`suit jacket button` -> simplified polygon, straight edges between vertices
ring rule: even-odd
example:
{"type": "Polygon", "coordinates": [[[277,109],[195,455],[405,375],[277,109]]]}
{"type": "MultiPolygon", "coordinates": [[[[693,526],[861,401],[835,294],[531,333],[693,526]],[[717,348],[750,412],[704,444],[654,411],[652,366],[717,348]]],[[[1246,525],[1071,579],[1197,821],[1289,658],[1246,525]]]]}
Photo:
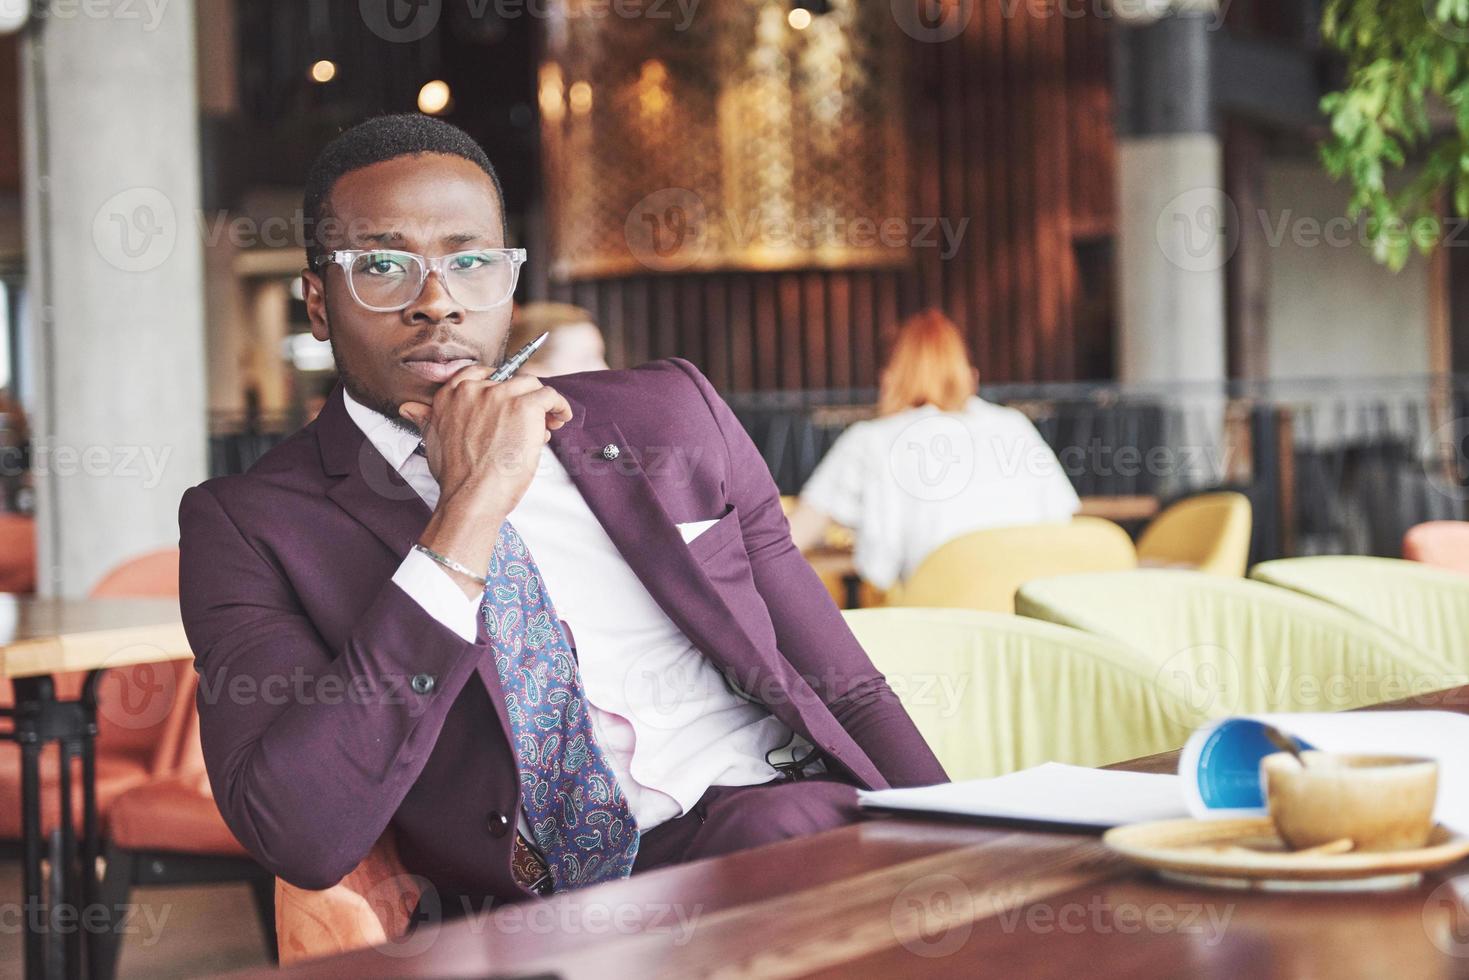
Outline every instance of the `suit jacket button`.
{"type": "Polygon", "coordinates": [[[497,838],[505,837],[510,828],[510,820],[506,815],[498,811],[492,811],[487,818],[487,829],[491,835],[497,838]]]}
{"type": "Polygon", "coordinates": [[[435,685],[435,678],[431,675],[425,673],[421,673],[412,677],[410,683],[412,689],[416,694],[425,695],[431,693],[435,685]]]}

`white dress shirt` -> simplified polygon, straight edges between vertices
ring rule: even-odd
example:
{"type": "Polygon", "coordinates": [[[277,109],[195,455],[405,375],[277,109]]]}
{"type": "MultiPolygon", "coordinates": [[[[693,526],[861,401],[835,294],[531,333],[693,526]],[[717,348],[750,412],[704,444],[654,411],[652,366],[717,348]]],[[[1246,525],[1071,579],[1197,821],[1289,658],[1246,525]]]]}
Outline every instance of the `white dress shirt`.
{"type": "Polygon", "coordinates": [[[851,425],[831,447],[801,491],[801,501],[855,531],[854,564],[864,579],[885,590],[910,577],[924,558],[941,545],[970,532],[995,527],[1070,520],[1080,507],[1080,500],[1056,456],[1027,417],[1019,411],[972,397],[961,411],[945,413],[930,405],[851,425]]]}
{"type": "MultiPolygon", "coordinates": [[[[617,778],[642,832],[687,811],[711,785],[757,785],[777,776],[767,758],[792,740],[791,730],[763,708],[732,694],[722,675],[664,613],[623,558],[550,448],[544,447],[529,489],[508,517],[534,557],[557,615],[569,625],[576,649],[579,670],[596,738],[617,778]]],[[[446,570],[418,551],[409,552],[392,579],[437,620],[469,640],[476,638],[479,601],[467,596],[446,570]]],[[[371,442],[431,509],[437,506],[440,491],[425,458],[414,452],[420,438],[344,393],[347,412],[371,442]]],[[[679,526],[687,542],[714,522],[705,521],[679,526]]]]}

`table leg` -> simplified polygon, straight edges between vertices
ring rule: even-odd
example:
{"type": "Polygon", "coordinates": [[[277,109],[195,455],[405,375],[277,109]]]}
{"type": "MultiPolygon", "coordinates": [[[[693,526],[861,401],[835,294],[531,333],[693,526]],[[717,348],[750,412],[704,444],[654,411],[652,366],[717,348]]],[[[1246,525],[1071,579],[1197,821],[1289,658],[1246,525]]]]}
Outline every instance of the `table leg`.
{"type": "MultiPolygon", "coordinates": [[[[82,761],[83,803],[83,828],[81,874],[82,907],[89,918],[99,890],[98,865],[100,849],[96,791],[96,690],[103,672],[91,671],[82,689],[81,707],[84,713],[84,726],[79,740],[82,761]]],[[[101,933],[94,929],[86,932],[86,959],[88,976],[99,975],[98,959],[104,946],[101,933]]],[[[108,910],[107,928],[113,928],[112,910],[108,910]]]]}
{"type": "Polygon", "coordinates": [[[61,920],[64,913],[66,888],[65,867],[62,852],[61,833],[58,828],[48,836],[48,886],[49,902],[47,908],[46,930],[44,935],[46,951],[46,977],[62,978],[66,973],[66,951],[61,920]]]}
{"type": "Polygon", "coordinates": [[[23,921],[25,961],[25,974],[28,980],[43,980],[46,971],[45,952],[45,934],[41,928],[45,906],[42,876],[41,845],[40,786],[39,768],[41,743],[38,737],[27,739],[21,736],[22,770],[22,820],[23,870],[25,901],[23,921]]]}
{"type": "Polygon", "coordinates": [[[57,931],[64,948],[63,972],[68,980],[81,980],[81,936],[86,908],[84,903],[79,903],[80,891],[78,877],[76,837],[72,808],[72,764],[79,751],[76,738],[61,738],[58,742],[59,765],[60,823],[59,870],[55,876],[62,886],[59,894],[65,898],[56,904],[56,911],[60,918],[57,931]]]}
{"type": "Polygon", "coordinates": [[[24,920],[25,975],[29,980],[82,976],[81,940],[89,878],[95,881],[95,856],[90,871],[78,867],[76,827],[72,805],[72,759],[82,753],[85,806],[84,821],[85,851],[96,854],[95,769],[85,761],[93,751],[94,714],[80,702],[57,702],[53,678],[44,676],[14,679],[14,731],[7,736],[20,743],[22,758],[22,826],[23,874],[26,906],[24,920]],[[60,825],[51,842],[50,888],[42,874],[42,786],[40,774],[41,755],[46,744],[58,742],[59,763],[60,825]]]}

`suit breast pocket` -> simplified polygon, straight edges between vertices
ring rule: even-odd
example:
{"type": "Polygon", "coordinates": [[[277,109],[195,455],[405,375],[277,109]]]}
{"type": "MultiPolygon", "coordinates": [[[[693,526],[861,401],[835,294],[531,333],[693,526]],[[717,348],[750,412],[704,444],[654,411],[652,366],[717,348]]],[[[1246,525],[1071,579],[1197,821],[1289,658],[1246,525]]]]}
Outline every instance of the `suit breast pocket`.
{"type": "Polygon", "coordinates": [[[701,564],[705,564],[723,552],[735,542],[742,540],[738,511],[732,506],[729,511],[687,544],[691,556],[701,564]]]}

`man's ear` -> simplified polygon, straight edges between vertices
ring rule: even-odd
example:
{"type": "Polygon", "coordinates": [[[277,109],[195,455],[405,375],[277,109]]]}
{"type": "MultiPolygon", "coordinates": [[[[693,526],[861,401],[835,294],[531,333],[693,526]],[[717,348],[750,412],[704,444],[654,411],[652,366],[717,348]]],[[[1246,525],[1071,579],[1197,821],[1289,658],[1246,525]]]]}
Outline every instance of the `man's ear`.
{"type": "Polygon", "coordinates": [[[319,341],[329,341],[330,335],[323,281],[319,275],[308,269],[303,269],[301,274],[303,297],[313,337],[319,341]]]}

